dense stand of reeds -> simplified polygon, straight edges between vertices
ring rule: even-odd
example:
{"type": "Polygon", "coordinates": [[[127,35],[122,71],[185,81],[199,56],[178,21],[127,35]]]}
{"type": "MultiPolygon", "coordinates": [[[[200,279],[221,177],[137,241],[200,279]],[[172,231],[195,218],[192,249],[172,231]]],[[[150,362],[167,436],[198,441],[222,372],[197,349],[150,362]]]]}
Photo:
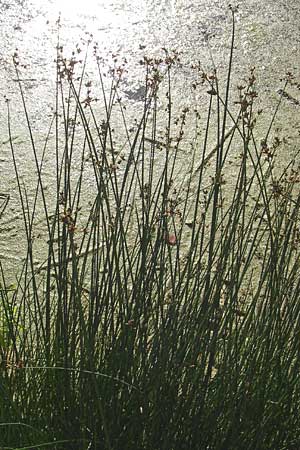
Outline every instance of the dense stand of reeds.
{"type": "MultiPolygon", "coordinates": [[[[145,58],[145,92],[140,119],[128,125],[120,93],[122,67],[115,67],[111,74],[111,87],[108,93],[101,60],[97,58],[101,99],[94,103],[84,65],[78,81],[74,75],[75,59],[65,61],[58,46],[55,114],[41,155],[37,149],[23,90],[19,83],[37,176],[35,195],[30,199],[20,179],[13,138],[10,142],[27,244],[26,259],[13,288],[7,287],[5,261],[1,261],[0,302],[0,449],[8,449],[99,450],[282,449],[290,450],[300,448],[300,356],[299,197],[296,190],[300,177],[293,158],[280,171],[273,162],[281,141],[270,138],[273,119],[265,136],[255,136],[255,76],[252,70],[246,84],[235,92],[231,91],[232,49],[229,61],[225,93],[222,96],[217,71],[210,74],[199,71],[199,89],[204,89],[208,105],[199,113],[206,122],[204,130],[193,142],[188,157],[182,157],[181,148],[185,145],[184,132],[193,113],[185,109],[174,125],[172,102],[172,71],[179,59],[166,53],[162,60],[145,58]],[[54,147],[55,185],[51,192],[44,188],[44,159],[54,147]],[[239,155],[233,186],[226,185],[227,162],[234,150],[239,155]],[[159,135],[158,118],[161,91],[166,88],[167,94],[163,138],[159,135]],[[44,259],[39,266],[36,261],[42,254],[44,259]],[[102,116],[97,113],[99,103],[102,107],[102,116]],[[118,136],[123,135],[121,151],[118,136]]],[[[9,134],[12,127],[8,102],[9,134]]],[[[18,58],[15,54],[15,68],[19,74],[18,58]]]]}

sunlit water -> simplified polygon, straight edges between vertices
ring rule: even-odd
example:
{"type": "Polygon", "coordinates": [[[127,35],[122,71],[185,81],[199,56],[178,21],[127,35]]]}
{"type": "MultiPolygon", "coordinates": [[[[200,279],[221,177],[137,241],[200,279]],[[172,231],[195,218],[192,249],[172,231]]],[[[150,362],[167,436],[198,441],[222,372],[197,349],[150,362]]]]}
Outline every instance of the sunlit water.
{"type": "MultiPolygon", "coordinates": [[[[7,118],[3,95],[11,99],[13,134],[18,145],[18,161],[23,171],[23,181],[30,186],[33,167],[27,142],[25,125],[11,56],[17,49],[20,59],[27,67],[21,74],[25,79],[24,86],[38,145],[42,146],[54,101],[55,60],[58,31],[57,21],[60,16],[60,41],[64,46],[66,53],[70,54],[77,44],[81,44],[92,36],[98,45],[103,57],[109,59],[112,52],[118,52],[128,59],[130,67],[128,78],[128,93],[133,109],[135,98],[129,91],[137,92],[140,73],[137,62],[143,54],[159,54],[162,47],[181,51],[184,62],[201,61],[204,68],[211,69],[214,63],[221,73],[226,67],[230,45],[231,17],[225,0],[104,0],[100,1],[84,0],[5,0],[0,3],[0,24],[1,30],[0,53],[0,101],[2,113],[0,119],[1,140],[0,169],[0,194],[10,194],[10,201],[0,221],[1,232],[0,257],[13,264],[20,259],[22,254],[18,240],[19,231],[16,219],[20,215],[10,151],[7,141],[7,118]]],[[[280,80],[287,70],[292,71],[300,81],[299,69],[300,59],[300,4],[298,0],[248,0],[241,1],[236,26],[236,43],[233,78],[234,86],[247,75],[250,66],[255,65],[262,106],[267,115],[274,110],[278,97],[276,91],[281,85],[280,80]]],[[[299,107],[284,104],[279,125],[290,139],[290,148],[297,146],[299,107]]],[[[184,88],[192,79],[187,69],[177,74],[174,96],[179,102],[197,101],[197,98],[189,98],[184,88]]],[[[293,96],[300,96],[300,92],[292,92],[293,96]]],[[[138,109],[138,97],[136,103],[138,109]]]]}

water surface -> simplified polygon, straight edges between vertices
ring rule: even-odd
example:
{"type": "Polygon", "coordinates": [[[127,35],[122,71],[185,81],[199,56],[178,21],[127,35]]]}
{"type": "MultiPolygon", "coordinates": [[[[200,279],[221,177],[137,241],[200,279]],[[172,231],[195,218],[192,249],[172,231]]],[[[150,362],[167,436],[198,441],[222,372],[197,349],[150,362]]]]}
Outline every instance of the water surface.
{"type": "MultiPolygon", "coordinates": [[[[2,113],[0,117],[1,141],[0,167],[1,172],[0,195],[10,195],[9,202],[0,220],[1,233],[0,256],[12,266],[24,257],[25,247],[20,241],[21,232],[20,211],[7,130],[7,117],[4,96],[9,97],[12,117],[12,131],[17,151],[17,161],[22,174],[22,180],[28,187],[29,196],[35,191],[30,189],[34,165],[28,139],[28,135],[11,57],[17,49],[20,60],[27,68],[20,70],[37,146],[42,149],[54,105],[56,44],[57,40],[57,20],[60,13],[60,41],[69,56],[76,45],[82,45],[93,36],[103,57],[110,61],[112,53],[118,53],[128,59],[128,73],[123,95],[130,103],[133,117],[138,112],[143,95],[141,70],[137,62],[144,54],[159,55],[162,47],[181,51],[185,69],[177,71],[173,94],[178,107],[194,102],[200,102],[204,99],[186,88],[194,76],[187,68],[189,63],[200,60],[203,67],[210,71],[215,64],[221,76],[226,73],[232,26],[231,16],[226,1],[182,0],[129,0],[77,1],[67,2],[51,0],[7,0],[0,3],[0,22],[1,30],[0,53],[1,68],[0,72],[1,108],[2,113]]],[[[239,10],[237,14],[233,85],[237,85],[248,73],[251,66],[256,65],[257,87],[263,112],[260,126],[262,131],[268,126],[263,120],[271,116],[278,100],[278,91],[282,86],[281,80],[287,70],[293,72],[300,82],[299,68],[300,54],[300,4],[298,0],[264,0],[239,1],[239,10]]],[[[289,143],[288,152],[294,151],[298,143],[299,131],[299,106],[284,101],[276,126],[280,134],[287,136],[289,143]]],[[[295,89],[289,93],[300,100],[300,92],[295,89]]],[[[52,172],[49,165],[48,173],[50,186],[52,172]]]]}

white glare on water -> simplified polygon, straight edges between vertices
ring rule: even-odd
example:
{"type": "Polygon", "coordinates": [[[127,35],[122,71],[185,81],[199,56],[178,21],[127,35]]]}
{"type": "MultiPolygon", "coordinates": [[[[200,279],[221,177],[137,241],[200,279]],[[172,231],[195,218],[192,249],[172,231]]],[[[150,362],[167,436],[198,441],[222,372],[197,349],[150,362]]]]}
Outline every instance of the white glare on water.
{"type": "Polygon", "coordinates": [[[103,4],[104,2],[100,2],[96,0],[49,0],[45,2],[45,0],[31,0],[34,5],[38,7],[40,6],[44,8],[45,7],[50,13],[50,11],[54,14],[61,14],[70,18],[79,15],[93,15],[93,13],[101,7],[101,3],[103,4]]]}
{"type": "Polygon", "coordinates": [[[145,0],[134,0],[126,1],[110,0],[112,1],[104,0],[30,0],[30,3],[39,8],[45,11],[47,15],[59,16],[59,14],[68,21],[75,21],[76,18],[81,17],[96,20],[103,24],[114,23],[125,19],[128,12],[132,13],[137,12],[140,16],[145,0]]]}

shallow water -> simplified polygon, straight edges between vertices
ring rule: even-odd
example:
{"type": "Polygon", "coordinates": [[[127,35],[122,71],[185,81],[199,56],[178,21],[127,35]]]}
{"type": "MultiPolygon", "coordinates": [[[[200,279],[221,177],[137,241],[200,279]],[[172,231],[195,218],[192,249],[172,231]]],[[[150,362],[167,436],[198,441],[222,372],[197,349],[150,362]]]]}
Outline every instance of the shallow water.
{"type": "MultiPolygon", "coordinates": [[[[143,92],[141,71],[137,61],[145,54],[151,55],[160,54],[162,47],[182,51],[182,60],[186,63],[200,60],[203,67],[209,70],[215,65],[221,75],[226,73],[232,25],[231,16],[225,1],[183,0],[123,0],[72,2],[72,6],[66,2],[51,0],[7,0],[0,3],[0,22],[1,30],[0,53],[1,68],[0,73],[1,88],[0,147],[0,195],[10,195],[10,200],[0,220],[1,233],[0,256],[10,267],[15,267],[24,256],[25,249],[20,242],[20,210],[10,149],[8,142],[6,105],[3,98],[4,94],[11,100],[12,132],[17,151],[17,161],[22,173],[22,180],[28,187],[29,197],[35,189],[30,189],[34,165],[28,140],[28,135],[12,62],[12,55],[17,48],[20,59],[27,67],[21,73],[32,124],[34,128],[37,147],[42,148],[54,103],[56,45],[57,41],[57,17],[61,10],[60,40],[66,53],[70,55],[76,44],[82,45],[92,34],[104,58],[110,60],[112,53],[118,52],[128,60],[128,73],[123,93],[131,105],[132,114],[138,113],[143,92]]],[[[239,10],[236,17],[236,34],[233,79],[233,86],[237,85],[248,73],[250,67],[255,64],[260,105],[263,110],[258,128],[263,135],[279,97],[277,90],[283,87],[281,80],[287,70],[293,72],[300,82],[300,4],[298,0],[245,0],[239,2],[239,10]]],[[[283,99],[281,111],[275,125],[280,135],[289,137],[289,153],[294,150],[299,142],[299,106],[283,99]]],[[[185,89],[194,76],[186,69],[177,71],[173,94],[178,108],[186,104],[203,101],[202,97],[193,95],[192,89],[185,89]]],[[[288,91],[293,97],[300,100],[300,91],[288,91]]],[[[51,167],[47,172],[51,183],[51,167]]],[[[4,197],[0,197],[0,208],[4,197]]]]}

